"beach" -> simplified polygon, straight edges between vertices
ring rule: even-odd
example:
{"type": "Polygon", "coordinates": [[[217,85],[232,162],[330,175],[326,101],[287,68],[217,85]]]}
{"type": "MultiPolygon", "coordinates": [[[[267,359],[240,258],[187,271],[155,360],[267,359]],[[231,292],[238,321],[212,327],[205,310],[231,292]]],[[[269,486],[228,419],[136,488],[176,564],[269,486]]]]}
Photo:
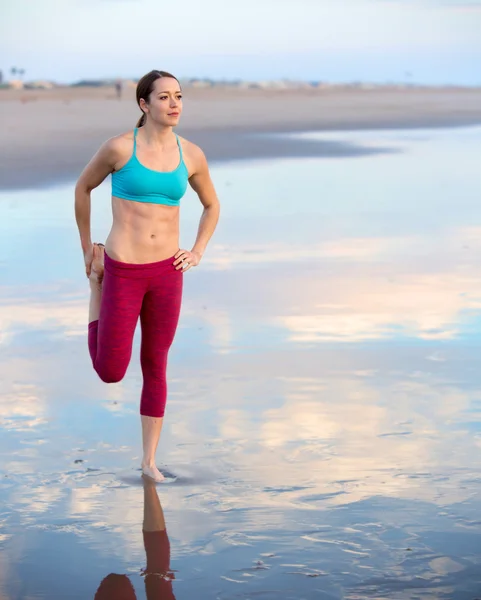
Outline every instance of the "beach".
{"type": "MultiPolygon", "coordinates": [[[[153,490],[140,479],[140,331],[136,331],[131,364],[122,383],[106,385],[93,373],[87,348],[88,293],[72,210],[72,183],[43,189],[9,190],[0,194],[1,341],[0,346],[0,504],[0,596],[6,600],[66,598],[73,600],[123,597],[149,600],[153,597],[286,600],[415,599],[474,600],[481,586],[481,511],[480,325],[479,155],[481,128],[464,128],[312,133],[303,136],[372,150],[356,157],[231,161],[213,164],[212,173],[222,204],[222,219],[199,268],[186,274],[182,313],[168,365],[169,396],[157,463],[168,481],[153,490]]],[[[104,239],[111,221],[109,183],[93,191],[92,220],[95,239],[104,239]]],[[[181,236],[186,245],[194,240],[201,206],[192,190],[183,199],[181,236]]]]}
{"type": "MultiPolygon", "coordinates": [[[[232,87],[189,88],[184,91],[184,110],[177,132],[202,147],[210,162],[260,158],[354,156],[365,153],[362,148],[343,143],[290,139],[288,144],[280,142],[277,134],[305,131],[333,131],[457,126],[481,123],[481,88],[405,88],[391,87],[367,89],[335,86],[325,89],[310,88],[294,90],[244,89],[232,87]]],[[[114,88],[85,88],[68,87],[49,90],[0,90],[0,126],[3,132],[0,144],[0,189],[18,189],[49,185],[74,180],[104,140],[133,128],[140,114],[133,89],[127,87],[121,101],[116,100],[114,88]]]]}
{"type": "MultiPolygon", "coordinates": [[[[481,588],[481,390],[481,328],[479,160],[481,149],[479,90],[328,90],[324,91],[188,90],[180,133],[205,148],[222,208],[218,227],[199,266],[185,273],[181,316],[168,361],[168,401],[156,462],[167,481],[155,487],[141,478],[142,447],[139,408],[143,377],[140,363],[141,331],[135,331],[131,363],[122,382],[105,385],[93,370],[87,344],[89,293],[73,210],[73,186],[80,169],[103,140],[133,126],[139,114],[130,90],[122,102],[114,99],[113,90],[74,89],[39,92],[0,92],[1,120],[0,251],[0,599],[7,600],[95,599],[244,600],[475,600],[481,588]]],[[[92,237],[104,241],[112,224],[110,178],[92,192],[92,237]]],[[[203,208],[192,188],[181,198],[181,247],[192,247],[203,208]]]]}

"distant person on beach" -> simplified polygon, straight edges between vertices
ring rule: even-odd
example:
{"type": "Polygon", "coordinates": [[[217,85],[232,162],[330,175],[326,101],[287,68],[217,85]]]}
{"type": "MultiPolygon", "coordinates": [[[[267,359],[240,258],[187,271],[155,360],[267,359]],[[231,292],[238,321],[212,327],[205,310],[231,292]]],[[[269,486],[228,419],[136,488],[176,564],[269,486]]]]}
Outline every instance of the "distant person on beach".
{"type": "MultiPolygon", "coordinates": [[[[146,567],[142,572],[147,600],[175,600],[172,581],[176,578],[170,568],[170,544],[166,529],[164,514],[154,482],[144,477],[144,515],[142,527],[142,533],[146,557],[146,567]]],[[[111,573],[103,579],[95,595],[94,600],[136,600],[136,594],[128,575],[111,573]]]]}
{"type": "Polygon", "coordinates": [[[205,156],[199,147],[174,133],[173,128],[178,124],[182,109],[182,92],[178,80],[168,72],[154,70],[142,77],[137,86],[136,96],[142,115],[135,129],[110,139],[103,144],[81,174],[75,189],[75,212],[90,290],[88,345],[93,367],[103,382],[112,383],[122,381],[130,361],[134,332],[140,316],[142,334],[140,358],[143,377],[140,405],[143,445],[142,472],[158,483],[165,478],[155,465],[155,455],[162,427],[167,395],[166,372],[168,353],[176,332],[180,312],[184,273],[199,264],[218,221],[220,208],[205,156]],[[112,201],[113,223],[105,244],[92,243],[90,217],[91,191],[102,183],[112,173],[112,201]],[[179,205],[189,182],[204,207],[195,243],[191,250],[179,249],[179,205]]]}
{"type": "Polygon", "coordinates": [[[121,80],[117,80],[115,83],[115,88],[117,97],[120,101],[122,94],[122,86],[123,88],[122,82],[121,80]]]}

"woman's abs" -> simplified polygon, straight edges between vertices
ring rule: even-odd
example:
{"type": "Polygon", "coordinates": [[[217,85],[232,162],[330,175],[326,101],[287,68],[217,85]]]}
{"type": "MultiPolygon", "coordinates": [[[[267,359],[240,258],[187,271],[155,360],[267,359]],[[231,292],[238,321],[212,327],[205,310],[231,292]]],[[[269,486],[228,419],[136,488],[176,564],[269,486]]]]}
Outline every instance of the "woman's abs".
{"type": "Polygon", "coordinates": [[[113,217],[113,225],[105,243],[106,251],[111,258],[120,262],[140,264],[160,261],[173,256],[179,248],[179,208],[175,207],[143,204],[113,197],[112,201],[113,217]]]}

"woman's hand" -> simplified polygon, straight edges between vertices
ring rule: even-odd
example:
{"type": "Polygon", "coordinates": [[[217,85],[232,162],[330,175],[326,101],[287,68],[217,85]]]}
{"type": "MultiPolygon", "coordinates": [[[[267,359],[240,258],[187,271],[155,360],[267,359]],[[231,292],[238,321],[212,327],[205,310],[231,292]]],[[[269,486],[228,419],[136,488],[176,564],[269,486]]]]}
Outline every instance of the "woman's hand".
{"type": "Polygon", "coordinates": [[[181,270],[184,272],[190,269],[190,268],[199,264],[202,257],[200,253],[196,251],[179,250],[176,254],[174,264],[176,270],[181,270]]]}
{"type": "Polygon", "coordinates": [[[92,243],[84,253],[84,257],[85,269],[87,278],[89,278],[90,277],[93,258],[93,245],[92,243]]]}

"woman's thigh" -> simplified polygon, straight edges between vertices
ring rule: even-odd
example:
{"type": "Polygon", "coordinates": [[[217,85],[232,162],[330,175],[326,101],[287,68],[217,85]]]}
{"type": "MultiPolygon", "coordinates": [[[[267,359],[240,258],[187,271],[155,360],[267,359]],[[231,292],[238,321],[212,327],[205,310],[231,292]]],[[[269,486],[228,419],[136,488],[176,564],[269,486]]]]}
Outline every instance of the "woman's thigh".
{"type": "Polygon", "coordinates": [[[182,299],[183,279],[183,274],[179,271],[172,269],[152,280],[144,299],[141,311],[142,341],[141,354],[144,359],[162,361],[163,355],[170,347],[174,338],[178,323],[182,299]]]}
{"type": "Polygon", "coordinates": [[[123,277],[112,273],[106,269],[104,275],[101,304],[98,327],[97,348],[97,363],[112,365],[116,370],[125,371],[130,361],[134,332],[139,317],[146,288],[146,280],[123,277]]]}

